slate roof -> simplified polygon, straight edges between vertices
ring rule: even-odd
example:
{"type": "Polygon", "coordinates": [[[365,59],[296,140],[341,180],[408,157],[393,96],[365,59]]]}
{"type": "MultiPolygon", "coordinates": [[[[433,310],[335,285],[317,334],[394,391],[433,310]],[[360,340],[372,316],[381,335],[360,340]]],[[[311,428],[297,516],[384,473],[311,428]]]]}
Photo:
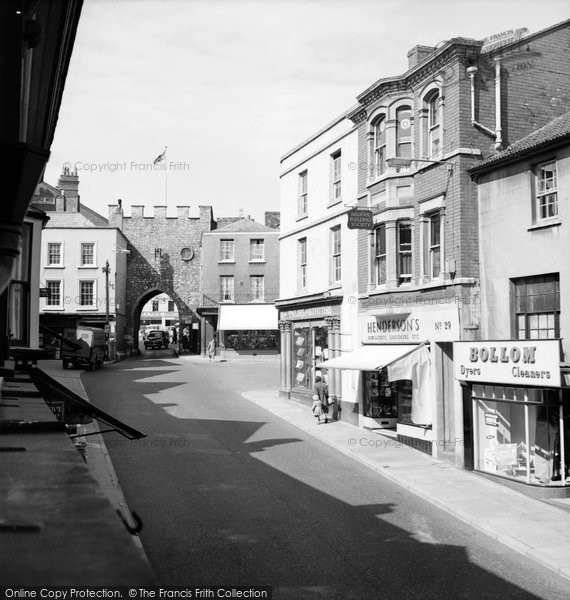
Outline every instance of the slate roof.
{"type": "Polygon", "coordinates": [[[506,149],[483,160],[475,167],[470,170],[471,173],[477,173],[488,170],[506,162],[521,158],[542,148],[564,140],[570,138],[570,111],[555,119],[523,138],[513,143],[506,149]]]}
{"type": "Polygon", "coordinates": [[[208,233],[231,232],[274,232],[278,231],[250,219],[245,218],[210,232],[208,233]]]}

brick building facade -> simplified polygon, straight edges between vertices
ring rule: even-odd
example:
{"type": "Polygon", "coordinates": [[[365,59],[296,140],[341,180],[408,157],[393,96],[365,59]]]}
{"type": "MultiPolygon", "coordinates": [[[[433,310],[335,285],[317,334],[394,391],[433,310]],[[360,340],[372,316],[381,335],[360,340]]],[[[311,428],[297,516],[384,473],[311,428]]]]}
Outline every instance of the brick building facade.
{"type": "Polygon", "coordinates": [[[199,313],[203,316],[202,353],[208,341],[216,331],[221,351],[228,350],[240,353],[276,352],[278,348],[277,313],[273,304],[279,293],[279,212],[267,212],[265,216],[265,226],[246,217],[202,235],[202,275],[201,282],[202,298],[199,313]]]}
{"type": "MultiPolygon", "coordinates": [[[[358,160],[352,165],[358,172],[357,204],[373,213],[373,230],[358,232],[358,316],[351,328],[385,367],[394,344],[429,347],[425,360],[429,367],[424,393],[419,394],[413,376],[396,378],[388,367],[370,375],[362,368],[358,386],[360,425],[381,427],[396,415],[398,440],[461,466],[464,460],[462,392],[453,375],[453,341],[480,338],[480,323],[477,189],[468,172],[482,159],[502,149],[568,110],[570,103],[570,66],[567,59],[570,36],[570,20],[530,35],[527,30],[508,31],[481,41],[456,37],[435,47],[416,46],[408,53],[409,69],[404,73],[379,79],[357,97],[357,105],[347,113],[358,135],[358,160]]],[[[328,365],[329,371],[354,369],[342,361],[328,365]]],[[[320,257],[308,256],[308,267],[320,257]]]]}

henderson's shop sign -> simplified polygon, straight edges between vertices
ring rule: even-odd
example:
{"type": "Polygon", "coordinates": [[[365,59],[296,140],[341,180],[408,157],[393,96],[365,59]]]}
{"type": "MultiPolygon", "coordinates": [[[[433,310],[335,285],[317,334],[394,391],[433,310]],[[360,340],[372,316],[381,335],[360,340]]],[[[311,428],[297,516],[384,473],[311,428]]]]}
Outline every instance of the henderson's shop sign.
{"type": "Polygon", "coordinates": [[[549,387],[560,387],[561,383],[560,372],[560,344],[558,340],[519,340],[511,341],[454,342],[454,360],[455,378],[459,380],[468,381],[514,385],[522,387],[532,386],[549,387]]]}
{"type": "Polygon", "coordinates": [[[453,306],[446,309],[432,309],[428,307],[414,307],[405,313],[400,313],[372,315],[366,315],[361,325],[361,335],[363,343],[371,344],[437,341],[454,341],[460,338],[459,317],[457,308],[453,306]]]}

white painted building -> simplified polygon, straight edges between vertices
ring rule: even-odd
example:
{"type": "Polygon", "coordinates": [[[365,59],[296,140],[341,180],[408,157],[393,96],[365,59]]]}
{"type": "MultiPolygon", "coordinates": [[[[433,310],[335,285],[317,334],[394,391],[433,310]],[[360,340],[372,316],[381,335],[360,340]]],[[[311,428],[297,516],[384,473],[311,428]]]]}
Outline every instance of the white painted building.
{"type": "MultiPolygon", "coordinates": [[[[347,228],[347,213],[357,205],[358,139],[353,123],[343,114],[326,127],[286,154],[281,160],[280,294],[276,304],[279,310],[281,335],[281,374],[280,389],[282,394],[311,401],[316,376],[324,375],[317,365],[324,360],[336,357],[359,346],[358,333],[351,325],[357,321],[357,230],[347,228]]],[[[330,394],[341,408],[341,418],[351,421],[354,417],[353,407],[357,401],[357,379],[353,373],[334,369],[326,374],[330,394]]]]}
{"type": "Polygon", "coordinates": [[[129,341],[125,339],[125,321],[126,271],[128,255],[127,240],[118,228],[109,226],[108,220],[79,202],[77,175],[64,170],[56,187],[41,182],[32,201],[35,206],[46,211],[50,219],[43,232],[40,263],[40,284],[47,296],[40,299],[40,324],[61,335],[65,327],[76,327],[79,323],[90,326],[104,328],[108,320],[110,327],[110,352],[125,350],[129,341]]]}

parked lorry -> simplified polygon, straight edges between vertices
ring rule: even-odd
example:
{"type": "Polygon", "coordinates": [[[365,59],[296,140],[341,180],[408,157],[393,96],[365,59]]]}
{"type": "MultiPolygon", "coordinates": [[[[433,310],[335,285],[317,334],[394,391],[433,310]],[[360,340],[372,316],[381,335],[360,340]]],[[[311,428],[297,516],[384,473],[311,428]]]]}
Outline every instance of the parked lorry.
{"type": "Polygon", "coordinates": [[[100,329],[84,326],[80,326],[74,329],[64,329],[61,347],[61,356],[64,370],[71,365],[76,368],[83,366],[87,367],[91,371],[98,367],[102,367],[106,351],[106,336],[104,331],[100,329]],[[72,343],[66,343],[67,340],[72,343]]]}

